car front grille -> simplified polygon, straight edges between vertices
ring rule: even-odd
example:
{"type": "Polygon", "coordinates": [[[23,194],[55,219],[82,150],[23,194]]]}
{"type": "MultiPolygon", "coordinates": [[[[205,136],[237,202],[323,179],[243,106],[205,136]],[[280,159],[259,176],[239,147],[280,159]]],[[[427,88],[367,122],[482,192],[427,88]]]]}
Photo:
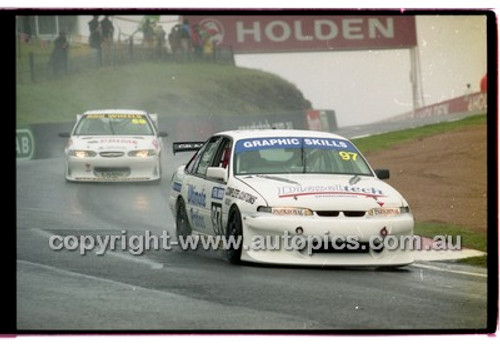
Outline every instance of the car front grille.
{"type": "Polygon", "coordinates": [[[101,152],[98,154],[102,157],[111,158],[120,157],[124,156],[124,152],[106,151],[105,152],[101,152]]]}
{"type": "Polygon", "coordinates": [[[367,211],[316,211],[317,215],[323,217],[338,217],[342,212],[345,217],[361,217],[365,216],[366,212],[367,211]]]}

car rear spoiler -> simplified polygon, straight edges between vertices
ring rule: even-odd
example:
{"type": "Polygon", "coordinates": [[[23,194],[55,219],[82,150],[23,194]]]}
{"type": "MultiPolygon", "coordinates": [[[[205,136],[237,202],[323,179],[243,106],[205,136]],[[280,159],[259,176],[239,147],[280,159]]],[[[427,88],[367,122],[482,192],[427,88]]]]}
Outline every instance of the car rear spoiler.
{"type": "Polygon", "coordinates": [[[200,149],[204,144],[204,142],[174,142],[173,145],[173,153],[175,154],[179,152],[187,152],[196,151],[200,149]]]}

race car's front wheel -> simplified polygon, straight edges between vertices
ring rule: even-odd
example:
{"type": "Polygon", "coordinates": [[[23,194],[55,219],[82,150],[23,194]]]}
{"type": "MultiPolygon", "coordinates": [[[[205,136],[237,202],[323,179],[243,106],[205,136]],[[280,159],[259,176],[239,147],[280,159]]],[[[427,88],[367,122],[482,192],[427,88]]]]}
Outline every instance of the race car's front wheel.
{"type": "Polygon", "coordinates": [[[241,214],[237,208],[230,211],[228,225],[226,234],[227,244],[225,252],[226,258],[230,263],[237,264],[241,262],[241,254],[243,242],[243,234],[241,214]]]}
{"type": "Polygon", "coordinates": [[[191,228],[183,199],[179,198],[177,202],[176,217],[176,232],[177,238],[189,236],[191,233],[191,228]]]}

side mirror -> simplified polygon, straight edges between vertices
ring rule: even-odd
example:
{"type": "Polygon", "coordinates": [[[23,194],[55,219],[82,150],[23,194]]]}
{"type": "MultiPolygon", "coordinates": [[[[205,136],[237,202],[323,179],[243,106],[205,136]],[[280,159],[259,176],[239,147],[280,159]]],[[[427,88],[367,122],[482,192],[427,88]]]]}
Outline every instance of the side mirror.
{"type": "Polygon", "coordinates": [[[389,179],[390,177],[390,173],[389,169],[377,169],[376,168],[375,173],[379,179],[383,180],[384,179],[389,179]]]}
{"type": "Polygon", "coordinates": [[[209,167],[207,168],[206,177],[211,178],[225,182],[227,182],[228,174],[228,173],[227,169],[219,167],[209,167]]]}
{"type": "Polygon", "coordinates": [[[163,131],[159,131],[161,132],[158,132],[158,136],[161,137],[167,137],[168,135],[168,133],[163,131]]]}
{"type": "Polygon", "coordinates": [[[70,137],[70,133],[66,132],[62,132],[58,134],[59,137],[68,138],[70,137]]]}

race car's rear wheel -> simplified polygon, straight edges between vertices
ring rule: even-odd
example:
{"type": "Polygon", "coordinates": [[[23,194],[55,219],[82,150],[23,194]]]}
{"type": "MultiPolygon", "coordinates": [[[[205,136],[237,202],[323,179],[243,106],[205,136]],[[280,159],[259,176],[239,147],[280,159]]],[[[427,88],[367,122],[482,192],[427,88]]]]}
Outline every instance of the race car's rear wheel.
{"type": "Polygon", "coordinates": [[[187,212],[185,206],[184,200],[181,198],[177,201],[176,218],[176,232],[177,238],[189,236],[191,233],[191,227],[188,218],[187,212]]]}
{"type": "Polygon", "coordinates": [[[243,242],[243,234],[241,214],[237,208],[235,208],[230,211],[228,225],[226,233],[227,242],[228,246],[226,248],[225,252],[226,258],[230,263],[237,264],[241,262],[241,254],[243,242]]]}

